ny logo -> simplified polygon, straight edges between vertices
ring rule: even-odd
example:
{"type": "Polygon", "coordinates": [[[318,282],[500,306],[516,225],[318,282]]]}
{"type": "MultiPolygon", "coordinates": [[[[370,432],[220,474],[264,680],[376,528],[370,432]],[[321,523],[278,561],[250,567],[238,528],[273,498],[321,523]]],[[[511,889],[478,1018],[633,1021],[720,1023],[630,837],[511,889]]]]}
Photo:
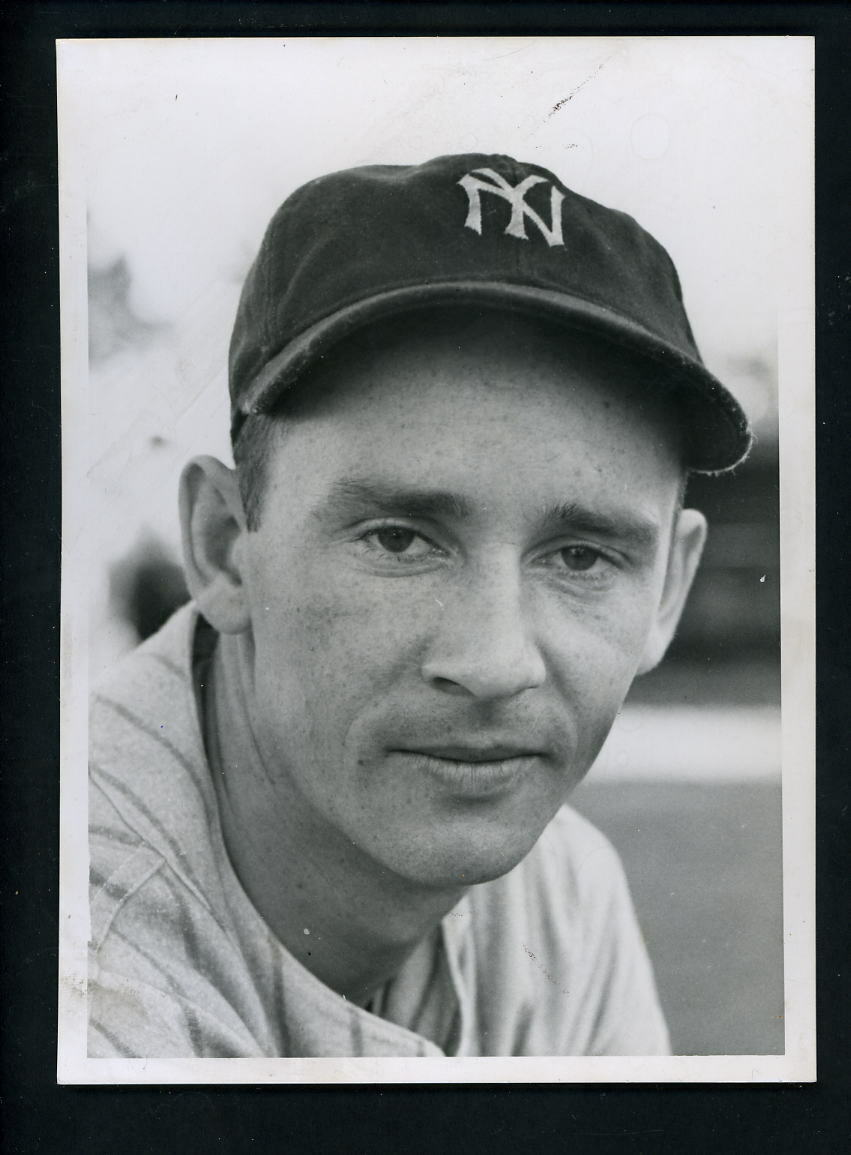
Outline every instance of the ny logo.
{"type": "Polygon", "coordinates": [[[492,193],[507,201],[511,207],[511,216],[504,233],[527,241],[525,222],[527,218],[535,225],[550,247],[563,246],[561,207],[564,196],[556,187],[551,187],[550,202],[551,219],[549,227],[537,212],[526,203],[525,196],[529,189],[540,183],[547,183],[544,177],[531,174],[514,187],[499,174],[490,168],[475,169],[458,181],[468,195],[469,207],[464,225],[481,235],[481,194],[485,192],[492,193]]]}

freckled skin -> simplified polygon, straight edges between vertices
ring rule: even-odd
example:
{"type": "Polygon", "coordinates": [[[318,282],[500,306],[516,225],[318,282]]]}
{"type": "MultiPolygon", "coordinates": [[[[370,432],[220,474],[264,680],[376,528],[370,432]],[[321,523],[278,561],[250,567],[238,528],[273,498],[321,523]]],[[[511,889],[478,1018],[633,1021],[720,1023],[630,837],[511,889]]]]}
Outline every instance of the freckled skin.
{"type": "Polygon", "coordinates": [[[428,889],[467,885],[498,876],[522,859],[596,756],[631,683],[656,635],[681,477],[676,444],[661,413],[587,354],[539,341],[518,322],[508,336],[488,328],[458,343],[434,339],[349,357],[344,383],[317,383],[318,403],[287,424],[273,453],[259,529],[244,536],[241,558],[250,627],[241,638],[252,679],[251,723],[268,777],[255,821],[307,839],[353,869],[428,889]],[[413,550],[433,550],[414,564],[400,560],[375,540],[375,527],[389,520],[366,511],[355,526],[321,509],[335,481],[363,477],[418,490],[441,490],[464,497],[469,517],[400,521],[415,534],[413,550]],[[504,789],[475,792],[433,776],[401,747],[508,738],[535,750],[504,789]],[[657,527],[653,546],[606,539],[607,558],[589,570],[569,568],[559,550],[572,545],[600,546],[592,532],[541,535],[538,511],[567,501],[657,527]]]}

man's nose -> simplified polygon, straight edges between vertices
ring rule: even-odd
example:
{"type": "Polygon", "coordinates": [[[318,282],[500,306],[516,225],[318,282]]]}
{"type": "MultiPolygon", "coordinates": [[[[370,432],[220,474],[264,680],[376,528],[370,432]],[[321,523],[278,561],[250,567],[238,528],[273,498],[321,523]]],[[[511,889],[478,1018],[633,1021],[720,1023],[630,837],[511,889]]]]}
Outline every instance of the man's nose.
{"type": "Polygon", "coordinates": [[[507,698],[541,685],[546,679],[546,665],[535,638],[518,573],[492,574],[480,580],[472,579],[451,593],[447,591],[437,600],[442,612],[422,669],[423,676],[432,686],[445,692],[468,695],[481,700],[507,698]]]}

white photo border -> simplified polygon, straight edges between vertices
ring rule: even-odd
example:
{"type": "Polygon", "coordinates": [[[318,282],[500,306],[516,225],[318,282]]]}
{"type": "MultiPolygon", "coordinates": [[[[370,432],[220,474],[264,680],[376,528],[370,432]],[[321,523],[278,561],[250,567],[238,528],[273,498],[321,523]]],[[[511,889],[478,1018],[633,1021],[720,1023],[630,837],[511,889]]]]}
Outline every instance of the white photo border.
{"type": "MultiPolygon", "coordinates": [[[[807,1082],[816,1079],[815,1010],[815,532],[814,274],[813,37],[682,37],[713,41],[720,51],[744,39],[763,42],[768,53],[779,42],[797,53],[802,75],[795,80],[808,101],[808,134],[789,140],[798,162],[795,185],[782,192],[797,227],[784,239],[782,290],[777,319],[778,334],[781,549],[783,837],[785,1053],[781,1055],[717,1055],[621,1058],[582,1057],[397,1059],[89,1059],[86,1054],[87,860],[86,844],[88,651],[87,602],[91,548],[88,523],[87,477],[91,459],[88,422],[87,226],[89,180],[74,89],[87,54],[104,41],[60,41],[57,45],[59,108],[63,523],[61,657],[60,945],[58,1079],[62,1084],[206,1084],[743,1083],[807,1082]]],[[[196,41],[144,41],[155,54],[159,45],[178,46],[196,41]]],[[[621,43],[647,37],[600,37],[621,43]]]]}

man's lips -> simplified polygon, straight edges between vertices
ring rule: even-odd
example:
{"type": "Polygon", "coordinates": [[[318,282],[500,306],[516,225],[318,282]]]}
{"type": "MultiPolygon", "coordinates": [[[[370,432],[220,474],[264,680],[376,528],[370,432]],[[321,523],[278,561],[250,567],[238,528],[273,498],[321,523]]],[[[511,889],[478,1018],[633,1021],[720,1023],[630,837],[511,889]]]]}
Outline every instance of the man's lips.
{"type": "Polygon", "coordinates": [[[451,796],[472,799],[492,798],[515,790],[534,770],[538,762],[541,752],[526,745],[500,743],[491,745],[475,744],[444,744],[408,746],[389,751],[414,766],[416,771],[439,783],[451,796]]]}
{"type": "Polygon", "coordinates": [[[425,745],[401,748],[400,752],[440,759],[451,762],[470,764],[503,762],[523,758],[529,758],[543,755],[544,751],[528,746],[502,743],[487,746],[478,744],[425,745]]]}

